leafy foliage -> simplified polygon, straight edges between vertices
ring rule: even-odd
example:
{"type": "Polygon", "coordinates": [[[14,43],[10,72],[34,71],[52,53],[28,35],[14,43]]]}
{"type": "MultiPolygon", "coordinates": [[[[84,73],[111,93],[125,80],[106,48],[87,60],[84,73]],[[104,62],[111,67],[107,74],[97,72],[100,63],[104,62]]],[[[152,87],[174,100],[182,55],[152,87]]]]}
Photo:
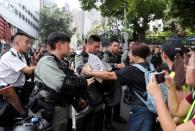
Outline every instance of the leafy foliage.
{"type": "Polygon", "coordinates": [[[170,12],[174,18],[179,18],[179,19],[181,23],[184,27],[193,28],[194,28],[195,24],[195,1],[193,0],[172,0],[171,12],[170,12]]]}
{"type": "Polygon", "coordinates": [[[40,11],[40,32],[41,36],[45,38],[47,36],[52,32],[61,31],[66,33],[71,37],[75,31],[75,29],[71,29],[72,17],[69,13],[64,11],[57,7],[57,5],[50,5],[52,6],[47,6],[42,8],[40,11]]]}
{"type": "Polygon", "coordinates": [[[127,17],[127,28],[129,24],[133,24],[134,28],[134,32],[144,35],[145,32],[148,28],[148,24],[151,20],[160,19],[162,18],[164,22],[171,20],[175,20],[180,23],[184,28],[186,27],[190,29],[195,29],[195,0],[80,0],[82,8],[85,10],[90,10],[93,8],[99,10],[104,17],[112,17],[116,18],[120,20],[125,20],[124,16],[125,17],[127,17]],[[127,11],[126,16],[125,14],[125,10],[127,11]]]}
{"type": "Polygon", "coordinates": [[[148,23],[152,20],[159,19],[163,18],[164,14],[164,10],[166,9],[166,2],[162,0],[129,0],[128,5],[128,11],[127,15],[128,21],[134,25],[134,31],[135,31],[140,35],[139,38],[143,39],[145,34],[145,32],[149,27],[148,23]]]}
{"type": "Polygon", "coordinates": [[[89,10],[93,8],[95,8],[99,10],[104,17],[114,17],[120,20],[124,20],[125,18],[123,17],[127,17],[127,23],[135,25],[134,26],[134,31],[139,33],[142,34],[140,37],[144,37],[145,32],[148,28],[148,24],[151,20],[163,18],[164,14],[164,10],[166,9],[166,4],[167,0],[98,0],[100,1],[94,0],[80,0],[82,8],[85,10],[89,10]],[[127,13],[125,15],[125,9],[127,13]]]}

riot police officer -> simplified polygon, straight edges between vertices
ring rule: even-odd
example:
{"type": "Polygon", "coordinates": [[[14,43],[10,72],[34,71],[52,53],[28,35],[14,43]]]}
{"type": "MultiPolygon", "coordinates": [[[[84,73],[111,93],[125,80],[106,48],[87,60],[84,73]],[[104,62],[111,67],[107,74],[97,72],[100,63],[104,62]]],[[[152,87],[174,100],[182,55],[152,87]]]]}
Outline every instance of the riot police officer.
{"type": "MultiPolygon", "coordinates": [[[[114,111],[113,114],[113,120],[120,123],[126,123],[126,120],[121,117],[120,114],[120,104],[121,96],[122,92],[120,83],[116,80],[114,81],[112,81],[112,86],[107,85],[109,86],[107,87],[112,87],[113,89],[108,90],[108,95],[114,95],[112,96],[107,96],[111,98],[111,101],[106,103],[105,110],[105,128],[109,130],[110,129],[111,131],[112,126],[111,122],[112,114],[112,107],[114,111]],[[114,82],[114,87],[113,85],[114,82]],[[110,92],[112,91],[113,93],[110,92]]],[[[118,39],[114,38],[112,38],[109,43],[109,50],[104,53],[103,61],[108,63],[112,68],[112,71],[115,71],[121,68],[125,67],[125,65],[121,63],[121,55],[119,53],[119,43],[120,43],[118,39]]]]}
{"type": "Polygon", "coordinates": [[[76,90],[79,88],[85,90],[84,88],[87,86],[86,80],[82,78],[79,78],[76,76],[74,74],[69,68],[64,65],[63,58],[69,55],[70,47],[69,48],[70,39],[65,33],[61,32],[55,32],[51,34],[50,34],[48,38],[48,42],[50,46],[51,50],[51,54],[47,56],[42,57],[38,63],[36,68],[35,69],[35,81],[36,85],[35,89],[32,94],[31,99],[32,100],[28,103],[30,108],[33,113],[40,113],[44,119],[51,123],[52,129],[52,131],[66,131],[67,127],[69,113],[68,115],[68,106],[69,104],[73,104],[73,97],[77,95],[78,97],[78,92],[81,93],[81,91],[76,90]]]}
{"type": "MultiPolygon", "coordinates": [[[[103,121],[102,121],[104,117],[103,105],[103,92],[100,91],[102,84],[97,81],[95,81],[87,90],[89,94],[91,99],[91,103],[90,104],[92,108],[92,109],[89,113],[82,117],[77,118],[76,123],[76,130],[79,131],[102,131],[103,129],[103,121]]],[[[85,50],[83,51],[79,54],[75,56],[75,66],[78,73],[81,74],[82,70],[84,65],[88,62],[89,54],[95,54],[99,51],[100,45],[100,41],[101,41],[99,37],[95,35],[91,35],[87,41],[85,45],[85,50]]],[[[97,59],[99,59],[98,57],[97,59]]]]}

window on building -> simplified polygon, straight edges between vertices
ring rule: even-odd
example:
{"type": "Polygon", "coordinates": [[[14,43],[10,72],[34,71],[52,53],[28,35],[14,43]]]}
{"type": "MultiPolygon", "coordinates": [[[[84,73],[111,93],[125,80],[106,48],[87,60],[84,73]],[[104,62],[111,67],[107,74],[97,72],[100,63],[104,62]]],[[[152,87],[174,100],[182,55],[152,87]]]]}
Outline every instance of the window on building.
{"type": "Polygon", "coordinates": [[[36,30],[38,30],[38,26],[36,26],[36,30]]]}
{"type": "Polygon", "coordinates": [[[14,7],[11,3],[10,6],[10,10],[14,12],[14,7]]]}
{"type": "Polygon", "coordinates": [[[24,14],[23,16],[22,14],[22,19],[25,20],[24,14]]]}
{"type": "Polygon", "coordinates": [[[19,16],[21,19],[21,12],[19,12],[19,16]]]}
{"type": "Polygon", "coordinates": [[[18,15],[18,11],[19,10],[15,9],[15,14],[18,15]]]}
{"type": "Polygon", "coordinates": [[[34,21],[35,19],[35,17],[33,16],[34,21]]]}

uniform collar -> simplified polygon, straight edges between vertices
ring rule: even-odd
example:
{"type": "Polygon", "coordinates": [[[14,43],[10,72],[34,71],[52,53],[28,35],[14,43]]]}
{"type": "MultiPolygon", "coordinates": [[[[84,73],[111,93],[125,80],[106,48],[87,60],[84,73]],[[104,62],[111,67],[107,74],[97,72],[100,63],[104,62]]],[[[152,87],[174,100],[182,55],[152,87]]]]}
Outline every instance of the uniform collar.
{"type": "Polygon", "coordinates": [[[114,56],[117,56],[119,54],[113,53],[110,49],[110,53],[114,56]]]}
{"type": "Polygon", "coordinates": [[[20,59],[22,59],[23,55],[23,54],[18,52],[16,49],[12,48],[9,50],[11,51],[20,59]]]}
{"type": "Polygon", "coordinates": [[[15,54],[17,55],[22,53],[19,53],[16,49],[12,48],[9,50],[11,51],[15,54]]]}

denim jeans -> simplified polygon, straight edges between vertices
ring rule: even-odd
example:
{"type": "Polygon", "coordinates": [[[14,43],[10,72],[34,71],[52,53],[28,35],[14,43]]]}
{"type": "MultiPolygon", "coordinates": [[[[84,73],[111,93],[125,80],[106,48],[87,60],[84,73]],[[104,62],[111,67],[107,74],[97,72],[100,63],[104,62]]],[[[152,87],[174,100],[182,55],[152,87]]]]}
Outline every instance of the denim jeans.
{"type": "Polygon", "coordinates": [[[155,122],[156,115],[150,112],[146,106],[144,106],[132,105],[132,108],[129,115],[129,122],[128,120],[129,127],[129,131],[152,131],[154,126],[155,122]]]}

